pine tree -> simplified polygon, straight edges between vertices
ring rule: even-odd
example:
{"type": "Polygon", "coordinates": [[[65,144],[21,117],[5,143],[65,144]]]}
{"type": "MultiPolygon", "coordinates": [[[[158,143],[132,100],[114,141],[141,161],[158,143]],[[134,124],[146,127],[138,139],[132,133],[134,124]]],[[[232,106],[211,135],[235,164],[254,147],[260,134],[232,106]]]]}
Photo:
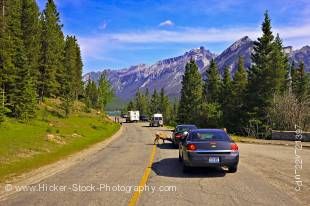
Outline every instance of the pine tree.
{"type": "Polygon", "coordinates": [[[174,126],[177,124],[177,118],[178,110],[178,106],[177,101],[174,101],[172,109],[170,116],[170,120],[169,125],[174,126]]]}
{"type": "Polygon", "coordinates": [[[211,102],[218,103],[220,99],[220,95],[222,84],[221,86],[221,81],[220,74],[219,74],[217,66],[214,60],[212,59],[210,63],[210,66],[207,75],[206,86],[205,86],[207,91],[206,92],[207,101],[211,103],[211,102]]]}
{"type": "Polygon", "coordinates": [[[5,94],[1,87],[0,88],[0,123],[4,121],[5,113],[5,94]]]}
{"type": "Polygon", "coordinates": [[[159,110],[163,115],[166,120],[166,122],[169,122],[170,120],[170,113],[172,109],[171,108],[170,102],[168,96],[165,95],[165,91],[164,88],[162,88],[160,93],[159,102],[160,103],[159,106],[159,110]]]}
{"type": "Polygon", "coordinates": [[[17,83],[17,87],[19,87],[20,88],[14,97],[16,101],[14,113],[16,117],[22,120],[28,120],[35,117],[36,115],[36,95],[35,86],[33,83],[33,81],[29,70],[27,74],[17,83]]]}
{"type": "Polygon", "coordinates": [[[98,90],[95,82],[91,80],[89,80],[86,85],[85,89],[85,93],[86,105],[88,108],[98,108],[98,90]]]}
{"type": "Polygon", "coordinates": [[[106,106],[112,99],[114,95],[114,92],[112,86],[109,81],[106,73],[105,72],[101,74],[98,85],[98,100],[99,108],[103,111],[104,111],[106,106]]]}
{"type": "Polygon", "coordinates": [[[10,101],[13,87],[15,82],[15,65],[13,64],[14,52],[14,39],[10,37],[13,36],[11,27],[14,26],[14,22],[16,23],[16,19],[15,21],[12,20],[14,19],[12,14],[14,11],[14,9],[10,9],[14,6],[10,5],[15,1],[0,1],[0,13],[1,11],[0,20],[1,25],[0,32],[0,50],[1,48],[0,57],[0,83],[1,89],[6,95],[5,101],[8,102],[10,101]]]}
{"type": "Polygon", "coordinates": [[[294,71],[292,76],[293,78],[293,86],[292,84],[293,89],[293,93],[295,94],[299,101],[301,101],[305,99],[306,97],[310,95],[309,91],[310,87],[310,80],[308,76],[306,75],[303,62],[301,62],[298,68],[292,70],[294,71]]]}
{"type": "Polygon", "coordinates": [[[146,88],[145,92],[143,96],[144,96],[144,100],[146,107],[145,105],[145,109],[144,114],[150,116],[151,116],[150,107],[150,101],[149,90],[150,89],[146,88]]]}
{"type": "Polygon", "coordinates": [[[262,26],[263,35],[258,40],[254,42],[254,51],[252,54],[252,66],[250,70],[249,69],[248,82],[247,94],[246,101],[248,114],[248,118],[249,122],[255,122],[256,126],[263,126],[263,128],[268,128],[267,119],[267,113],[272,101],[275,94],[278,93],[283,86],[285,81],[285,70],[287,67],[285,63],[286,59],[283,53],[280,38],[277,37],[275,41],[271,29],[271,21],[269,17],[268,12],[265,12],[265,17],[262,26]]]}
{"type": "Polygon", "coordinates": [[[41,37],[40,68],[39,89],[40,96],[43,100],[43,97],[54,97],[60,94],[59,89],[64,80],[64,69],[63,65],[64,51],[64,36],[62,32],[62,25],[60,21],[60,17],[55,4],[53,0],[48,0],[45,8],[41,16],[41,26],[42,30],[41,37]]]}
{"type": "Polygon", "coordinates": [[[72,36],[67,36],[66,39],[64,51],[64,70],[65,68],[64,80],[61,91],[60,95],[62,96],[66,96],[70,91],[71,95],[69,96],[73,96],[74,84],[75,78],[74,80],[74,75],[76,67],[77,57],[76,58],[75,42],[75,38],[71,37],[72,36]]]}
{"type": "Polygon", "coordinates": [[[26,120],[35,116],[35,105],[36,97],[35,88],[33,84],[32,76],[30,73],[31,70],[28,63],[27,58],[26,51],[23,38],[22,23],[22,14],[23,6],[21,1],[13,0],[8,2],[8,14],[7,18],[8,22],[7,27],[7,34],[11,40],[12,45],[8,45],[11,57],[12,63],[12,70],[9,74],[11,77],[11,81],[7,82],[6,89],[8,100],[12,114],[15,117],[26,120]]]}
{"type": "Polygon", "coordinates": [[[65,43],[64,54],[64,66],[65,72],[63,76],[63,81],[60,92],[60,96],[62,101],[61,105],[64,111],[65,115],[65,117],[68,117],[70,113],[70,108],[72,107],[74,99],[74,92],[73,88],[74,82],[74,72],[76,68],[76,55],[75,44],[75,40],[73,37],[67,36],[65,43]]]}
{"type": "Polygon", "coordinates": [[[230,129],[234,132],[241,132],[242,128],[244,125],[245,112],[245,108],[244,106],[247,84],[247,73],[244,67],[244,61],[242,57],[239,57],[238,63],[238,67],[233,79],[232,86],[232,94],[230,102],[231,106],[230,117],[229,116],[230,129]]]}
{"type": "Polygon", "coordinates": [[[160,101],[159,96],[156,89],[154,89],[154,91],[150,101],[150,110],[151,114],[154,114],[160,112],[160,108],[159,107],[160,101]]]}
{"type": "Polygon", "coordinates": [[[140,92],[139,88],[138,90],[135,97],[135,106],[138,111],[140,111],[140,114],[143,115],[148,114],[148,100],[144,94],[140,92]]]}
{"type": "Polygon", "coordinates": [[[81,92],[83,89],[82,73],[83,69],[83,62],[82,60],[80,47],[76,39],[75,38],[76,50],[76,63],[74,75],[74,82],[73,80],[74,85],[74,89],[75,99],[78,99],[79,95],[81,95],[81,92]]]}
{"type": "Polygon", "coordinates": [[[202,102],[203,88],[203,83],[201,75],[196,64],[194,60],[191,60],[191,61],[187,63],[185,69],[185,73],[183,76],[180,102],[178,110],[178,123],[194,123],[198,122],[202,102]]]}
{"type": "Polygon", "coordinates": [[[232,88],[232,83],[230,71],[228,67],[226,67],[224,71],[222,89],[221,87],[220,103],[222,108],[223,114],[223,125],[226,127],[230,127],[231,123],[230,119],[231,113],[231,106],[232,88]]]}
{"type": "MultiPolygon", "coordinates": [[[[74,99],[78,99],[79,94],[80,95],[83,88],[82,77],[82,72],[83,64],[81,58],[80,49],[76,39],[74,36],[67,36],[66,39],[65,43],[64,62],[64,66],[65,72],[63,76],[64,77],[63,82],[63,84],[66,84],[66,81],[70,81],[71,91],[74,99]],[[70,75],[70,79],[67,79],[66,75],[70,75]]],[[[60,93],[63,93],[62,89],[60,89],[60,93]]]]}
{"type": "Polygon", "coordinates": [[[283,48],[282,41],[280,37],[278,33],[277,35],[274,42],[273,43],[273,49],[271,53],[272,59],[271,57],[270,70],[269,68],[270,81],[267,81],[271,84],[268,86],[273,94],[271,94],[272,96],[275,94],[283,93],[285,91],[286,83],[286,78],[287,68],[289,68],[287,55],[283,52],[283,48]]]}
{"type": "Polygon", "coordinates": [[[130,101],[127,106],[127,111],[132,111],[136,109],[134,104],[133,101],[130,101]]]}
{"type": "Polygon", "coordinates": [[[35,0],[22,0],[22,9],[21,20],[22,32],[23,32],[22,36],[24,43],[27,60],[26,64],[29,66],[31,77],[33,78],[33,82],[36,86],[37,88],[37,81],[39,77],[39,64],[40,42],[40,33],[41,35],[39,16],[40,18],[40,14],[38,6],[35,0]]]}

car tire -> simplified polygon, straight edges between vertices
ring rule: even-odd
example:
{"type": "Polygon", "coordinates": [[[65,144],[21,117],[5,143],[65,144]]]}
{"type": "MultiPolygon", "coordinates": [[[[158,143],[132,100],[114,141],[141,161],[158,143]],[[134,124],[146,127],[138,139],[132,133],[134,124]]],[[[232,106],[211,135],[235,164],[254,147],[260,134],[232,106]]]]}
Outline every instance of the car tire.
{"type": "Polygon", "coordinates": [[[229,167],[228,168],[228,172],[233,173],[237,172],[237,165],[229,167]]]}

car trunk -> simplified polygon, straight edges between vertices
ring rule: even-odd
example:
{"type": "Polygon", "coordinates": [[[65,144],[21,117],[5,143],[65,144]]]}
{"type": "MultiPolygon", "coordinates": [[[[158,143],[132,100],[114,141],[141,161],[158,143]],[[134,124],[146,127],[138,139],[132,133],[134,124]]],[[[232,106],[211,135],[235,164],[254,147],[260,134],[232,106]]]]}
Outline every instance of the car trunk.
{"type": "Polygon", "coordinates": [[[192,142],[188,142],[188,144],[195,144],[198,151],[199,150],[230,150],[231,148],[230,142],[226,141],[190,141],[192,142]]]}

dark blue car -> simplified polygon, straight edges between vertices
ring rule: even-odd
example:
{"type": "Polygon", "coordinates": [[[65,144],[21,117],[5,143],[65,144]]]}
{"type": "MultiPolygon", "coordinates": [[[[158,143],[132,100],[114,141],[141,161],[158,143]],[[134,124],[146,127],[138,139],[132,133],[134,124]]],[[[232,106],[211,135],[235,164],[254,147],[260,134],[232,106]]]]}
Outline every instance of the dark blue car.
{"type": "Polygon", "coordinates": [[[237,144],[233,142],[226,132],[220,129],[196,129],[192,130],[184,137],[179,146],[179,159],[183,164],[183,171],[186,172],[192,167],[220,167],[224,166],[227,167],[229,172],[236,172],[237,170],[239,159],[239,152],[237,144]]]}
{"type": "Polygon", "coordinates": [[[172,141],[174,145],[178,148],[180,141],[183,138],[184,132],[188,132],[194,129],[197,129],[196,125],[188,124],[180,124],[182,125],[177,125],[174,131],[173,132],[172,137],[172,141]]]}

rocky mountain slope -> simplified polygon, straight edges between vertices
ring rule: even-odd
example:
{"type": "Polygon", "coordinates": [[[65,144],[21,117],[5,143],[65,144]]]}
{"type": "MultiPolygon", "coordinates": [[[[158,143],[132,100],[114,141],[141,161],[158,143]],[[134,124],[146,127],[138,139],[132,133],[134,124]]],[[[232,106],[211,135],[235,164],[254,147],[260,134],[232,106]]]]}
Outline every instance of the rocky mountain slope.
{"type": "MultiPolygon", "coordinates": [[[[243,55],[246,68],[249,68],[251,64],[251,53],[253,46],[253,42],[249,37],[245,36],[231,45],[219,55],[215,55],[203,47],[197,49],[193,49],[183,55],[176,57],[163,60],[149,66],[149,65],[142,64],[119,70],[104,70],[108,73],[109,79],[112,84],[117,96],[121,99],[126,101],[133,97],[137,90],[137,89],[144,90],[147,88],[151,91],[158,89],[165,88],[166,93],[171,97],[178,97],[181,87],[182,76],[184,73],[186,63],[191,59],[195,60],[201,73],[204,74],[208,68],[210,60],[214,58],[218,65],[220,72],[223,73],[224,68],[228,66],[230,69],[232,74],[234,74],[236,70],[238,57],[243,55]]],[[[306,71],[310,71],[310,46],[306,46],[298,50],[293,51],[291,47],[287,47],[285,50],[288,54],[291,61],[299,62],[303,61],[305,64],[306,71]]],[[[90,79],[96,81],[100,78],[101,72],[91,72],[83,75],[83,80],[86,81],[90,79]]]]}

